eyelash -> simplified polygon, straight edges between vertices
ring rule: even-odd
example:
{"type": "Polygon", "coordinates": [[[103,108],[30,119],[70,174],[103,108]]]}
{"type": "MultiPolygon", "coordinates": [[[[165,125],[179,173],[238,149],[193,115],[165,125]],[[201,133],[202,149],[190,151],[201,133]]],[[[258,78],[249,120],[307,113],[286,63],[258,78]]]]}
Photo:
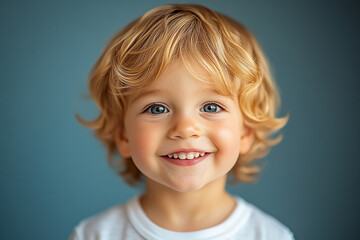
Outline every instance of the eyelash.
{"type": "Polygon", "coordinates": [[[203,109],[207,106],[214,105],[212,106],[216,106],[216,108],[217,108],[215,112],[206,112],[209,113],[217,113],[221,111],[225,110],[225,108],[219,104],[214,102],[209,102],[205,104],[204,104],[200,111],[205,112],[203,109]]]}
{"type": "MultiPolygon", "coordinates": [[[[162,104],[158,103],[154,103],[146,107],[143,113],[147,113],[155,115],[164,114],[169,112],[168,108],[162,104]],[[164,112],[154,113],[155,109],[154,111],[151,110],[155,108],[154,107],[160,108],[159,107],[163,108],[164,112]]],[[[207,106],[208,106],[212,105],[216,107],[216,111],[211,111],[206,113],[217,113],[221,111],[225,110],[225,108],[219,104],[214,102],[208,102],[203,105],[200,110],[202,112],[207,112],[203,109],[207,106]]]]}
{"type": "Polygon", "coordinates": [[[144,113],[147,113],[155,115],[162,114],[169,112],[168,108],[162,104],[157,103],[153,103],[155,104],[152,104],[146,107],[144,111],[144,113]],[[164,111],[166,112],[159,113],[155,113],[150,110],[154,108],[155,107],[160,107],[166,110],[164,111]]]}

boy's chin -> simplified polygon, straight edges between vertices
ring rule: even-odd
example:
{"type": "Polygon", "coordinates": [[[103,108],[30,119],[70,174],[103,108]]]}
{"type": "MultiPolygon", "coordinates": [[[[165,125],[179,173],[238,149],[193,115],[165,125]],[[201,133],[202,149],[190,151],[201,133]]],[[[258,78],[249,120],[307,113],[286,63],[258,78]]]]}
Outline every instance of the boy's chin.
{"type": "Polygon", "coordinates": [[[204,183],[200,181],[190,181],[183,179],[179,179],[176,181],[165,181],[167,182],[161,181],[159,181],[156,183],[160,186],[158,187],[162,186],[163,190],[171,192],[184,193],[195,192],[200,190],[208,183],[204,183]]]}
{"type": "Polygon", "coordinates": [[[207,181],[191,181],[181,180],[174,182],[170,184],[165,184],[166,187],[169,188],[174,191],[181,193],[187,193],[194,192],[202,190],[206,190],[205,189],[210,187],[220,179],[215,179],[217,180],[207,181]]]}
{"type": "Polygon", "coordinates": [[[168,186],[169,187],[174,191],[181,193],[186,193],[195,192],[201,190],[204,186],[205,185],[185,184],[184,185],[168,186]]]}
{"type": "Polygon", "coordinates": [[[226,175],[221,177],[209,179],[197,177],[182,177],[162,179],[155,179],[147,178],[147,184],[149,188],[165,191],[181,193],[186,193],[195,192],[203,190],[210,190],[219,189],[225,186],[226,179],[226,175]]]}

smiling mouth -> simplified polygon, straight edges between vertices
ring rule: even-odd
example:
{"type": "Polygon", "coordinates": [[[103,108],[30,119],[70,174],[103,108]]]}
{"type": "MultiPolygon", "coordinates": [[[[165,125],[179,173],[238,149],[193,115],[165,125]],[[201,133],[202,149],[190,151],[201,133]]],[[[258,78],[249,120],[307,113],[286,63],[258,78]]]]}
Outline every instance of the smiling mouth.
{"type": "Polygon", "coordinates": [[[175,153],[166,155],[163,157],[166,157],[172,159],[189,160],[195,159],[201,157],[202,157],[207,153],[203,152],[186,152],[188,153],[182,152],[178,152],[180,153],[175,153]]]}
{"type": "Polygon", "coordinates": [[[163,159],[172,164],[177,165],[183,167],[189,167],[197,164],[201,162],[208,157],[211,153],[207,152],[175,152],[177,153],[173,153],[165,155],[162,156],[163,159]]]}

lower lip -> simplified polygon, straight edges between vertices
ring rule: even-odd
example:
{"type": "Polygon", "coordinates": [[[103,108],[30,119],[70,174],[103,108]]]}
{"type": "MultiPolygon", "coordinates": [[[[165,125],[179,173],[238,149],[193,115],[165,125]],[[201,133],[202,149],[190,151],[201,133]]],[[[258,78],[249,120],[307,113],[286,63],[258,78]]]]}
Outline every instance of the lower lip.
{"type": "Polygon", "coordinates": [[[182,166],[191,166],[195,165],[205,159],[209,154],[210,153],[206,153],[204,156],[192,159],[176,159],[170,158],[163,156],[162,158],[171,163],[175,165],[182,166]]]}

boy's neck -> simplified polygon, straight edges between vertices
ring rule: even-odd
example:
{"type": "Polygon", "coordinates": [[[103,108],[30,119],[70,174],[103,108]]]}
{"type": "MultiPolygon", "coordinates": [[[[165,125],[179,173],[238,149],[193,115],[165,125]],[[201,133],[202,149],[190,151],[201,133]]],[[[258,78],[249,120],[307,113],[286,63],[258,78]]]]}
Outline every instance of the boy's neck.
{"type": "Polygon", "coordinates": [[[183,232],[200,230],[214,226],[222,222],[232,213],[236,206],[236,201],[225,191],[226,175],[208,184],[199,190],[192,192],[178,192],[158,183],[148,179],[147,182],[147,190],[140,200],[142,208],[146,214],[153,222],[159,226],[169,230],[183,232]]]}

